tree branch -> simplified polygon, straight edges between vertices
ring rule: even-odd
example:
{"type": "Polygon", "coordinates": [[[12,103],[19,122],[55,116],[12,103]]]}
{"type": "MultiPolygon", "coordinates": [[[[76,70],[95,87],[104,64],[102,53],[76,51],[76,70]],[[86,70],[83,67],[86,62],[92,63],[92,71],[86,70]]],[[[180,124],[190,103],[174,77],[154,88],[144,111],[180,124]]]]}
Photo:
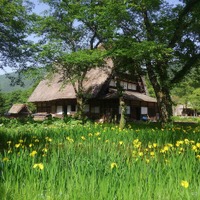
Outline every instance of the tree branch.
{"type": "Polygon", "coordinates": [[[180,12],[178,17],[175,30],[171,40],[169,43],[168,47],[171,48],[173,48],[174,47],[176,42],[180,40],[182,36],[182,34],[181,34],[190,23],[185,24],[183,18],[184,20],[184,17],[196,7],[199,2],[200,4],[200,1],[198,0],[190,0],[183,9],[182,12],[180,12]]]}
{"type": "Polygon", "coordinates": [[[170,82],[170,84],[174,84],[179,82],[184,78],[185,74],[187,74],[194,66],[195,65],[200,61],[200,54],[197,54],[195,55],[189,59],[188,60],[181,70],[176,73],[174,77],[170,82]]]}
{"type": "Polygon", "coordinates": [[[152,31],[152,26],[149,19],[147,10],[146,9],[143,13],[144,21],[145,27],[146,25],[147,37],[148,42],[149,41],[153,41],[154,40],[153,29],[152,31]]]}

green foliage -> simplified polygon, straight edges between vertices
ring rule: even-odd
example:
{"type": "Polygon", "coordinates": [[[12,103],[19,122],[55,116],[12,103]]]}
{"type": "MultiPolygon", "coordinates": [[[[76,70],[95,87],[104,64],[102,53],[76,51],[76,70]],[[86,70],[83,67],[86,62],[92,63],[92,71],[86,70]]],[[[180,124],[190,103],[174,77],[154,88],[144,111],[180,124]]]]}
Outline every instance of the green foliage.
{"type": "Polygon", "coordinates": [[[28,105],[29,109],[32,111],[36,110],[35,109],[35,106],[31,103],[29,103],[27,104],[27,101],[33,91],[34,87],[31,88],[23,91],[24,90],[17,90],[12,92],[6,93],[1,93],[2,99],[3,99],[2,103],[3,102],[1,107],[1,111],[0,113],[3,114],[9,111],[9,110],[13,104],[19,103],[21,103],[19,104],[24,103],[28,105]]]}
{"type": "Polygon", "coordinates": [[[0,64],[0,68],[6,70],[6,66],[15,69],[21,69],[26,67],[28,60],[30,63],[31,59],[31,53],[30,44],[27,38],[28,36],[28,28],[30,25],[30,16],[29,12],[31,11],[31,5],[28,1],[18,0],[8,1],[10,0],[0,0],[0,58],[1,62],[0,64]]]}
{"type": "Polygon", "coordinates": [[[56,121],[51,124],[39,123],[16,124],[16,120],[11,120],[10,125],[2,123],[0,127],[0,147],[4,149],[0,154],[0,173],[3,174],[4,180],[0,179],[0,191],[1,199],[19,199],[23,200],[40,199],[53,199],[57,200],[80,199],[113,199],[113,197],[117,199],[163,199],[163,195],[166,200],[175,199],[199,199],[200,195],[199,186],[199,155],[200,151],[199,136],[199,125],[188,126],[178,125],[164,129],[160,129],[156,124],[133,124],[123,130],[114,125],[90,124],[83,125],[79,124],[67,124],[60,121],[56,121]],[[187,184],[182,185],[182,180],[189,184],[187,188],[187,184]]]}
{"type": "Polygon", "coordinates": [[[193,108],[199,111],[200,111],[200,88],[196,89],[195,89],[190,96],[190,102],[193,108]]]}
{"type": "Polygon", "coordinates": [[[200,85],[199,74],[199,67],[196,69],[191,71],[190,74],[183,79],[183,81],[178,84],[173,88],[172,93],[174,101],[177,104],[182,104],[186,106],[192,106],[193,109],[200,110],[199,105],[199,89],[200,85]]]}
{"type": "Polygon", "coordinates": [[[0,117],[2,113],[3,115],[4,111],[3,107],[4,105],[4,100],[3,96],[1,92],[1,89],[0,92],[0,117]]]}
{"type": "MultiPolygon", "coordinates": [[[[12,80],[8,78],[8,75],[0,75],[0,87],[1,91],[5,93],[6,92],[12,92],[16,90],[26,90],[32,87],[35,83],[35,79],[24,77],[26,76],[21,77],[21,83],[23,83],[23,85],[17,85],[16,83],[12,83],[12,80]]],[[[11,73],[10,72],[9,77],[12,77],[12,79],[17,79],[18,74],[17,76],[15,73],[11,73]]]]}

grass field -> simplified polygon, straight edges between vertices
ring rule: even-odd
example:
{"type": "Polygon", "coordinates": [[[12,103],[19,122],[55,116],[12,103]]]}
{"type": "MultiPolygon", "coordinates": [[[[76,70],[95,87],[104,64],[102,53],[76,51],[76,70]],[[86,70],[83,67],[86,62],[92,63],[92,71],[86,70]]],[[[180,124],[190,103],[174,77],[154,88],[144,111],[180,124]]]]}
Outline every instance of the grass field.
{"type": "Polygon", "coordinates": [[[150,199],[171,200],[187,199],[196,200],[200,199],[200,130],[199,124],[188,125],[186,124],[172,125],[162,130],[156,123],[147,123],[129,124],[126,129],[120,130],[117,125],[111,124],[103,124],[88,123],[82,125],[75,121],[65,123],[62,121],[35,123],[30,122],[24,123],[20,123],[15,120],[11,121],[0,119],[0,199],[3,200],[62,200],[81,199],[129,200],[133,199],[150,200],[150,199]]]}

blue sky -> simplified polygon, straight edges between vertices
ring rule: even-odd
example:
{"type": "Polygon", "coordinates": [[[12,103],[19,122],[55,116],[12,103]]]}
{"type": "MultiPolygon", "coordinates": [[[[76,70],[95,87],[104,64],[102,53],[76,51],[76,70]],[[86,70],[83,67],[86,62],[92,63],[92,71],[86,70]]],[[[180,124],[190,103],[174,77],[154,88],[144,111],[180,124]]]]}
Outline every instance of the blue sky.
{"type": "MultiPolygon", "coordinates": [[[[39,2],[41,1],[38,0],[32,0],[31,3],[32,1],[35,5],[34,12],[38,13],[36,14],[41,14],[41,12],[45,10],[47,7],[45,4],[39,2]]],[[[179,0],[166,0],[171,4],[175,4],[179,3],[179,0]]],[[[0,69],[0,75],[6,73],[4,71],[0,69]]],[[[9,69],[4,69],[8,72],[10,72],[13,70],[9,69]]]]}

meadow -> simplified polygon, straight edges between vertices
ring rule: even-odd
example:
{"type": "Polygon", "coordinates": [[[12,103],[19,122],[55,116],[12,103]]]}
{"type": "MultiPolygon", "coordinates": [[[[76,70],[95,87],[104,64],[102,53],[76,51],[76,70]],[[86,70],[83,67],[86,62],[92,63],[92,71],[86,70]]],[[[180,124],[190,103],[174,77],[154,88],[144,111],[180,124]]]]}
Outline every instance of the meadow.
{"type": "Polygon", "coordinates": [[[200,130],[200,124],[171,124],[163,130],[157,123],[138,123],[128,124],[126,128],[122,130],[115,124],[99,124],[89,122],[83,125],[76,121],[47,121],[40,123],[32,122],[28,121],[23,123],[16,120],[0,119],[0,200],[7,200],[90,200],[108,200],[152,200],[177,200],[188,199],[195,200],[200,199],[200,130]]]}

